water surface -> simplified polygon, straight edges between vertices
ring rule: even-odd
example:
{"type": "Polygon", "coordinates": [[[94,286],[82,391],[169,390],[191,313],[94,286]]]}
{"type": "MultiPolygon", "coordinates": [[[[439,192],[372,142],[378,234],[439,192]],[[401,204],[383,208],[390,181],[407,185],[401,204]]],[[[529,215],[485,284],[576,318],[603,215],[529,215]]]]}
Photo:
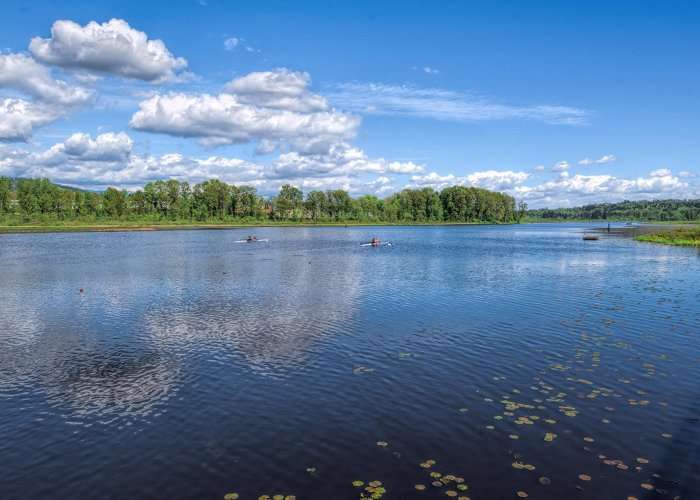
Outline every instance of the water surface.
{"type": "Polygon", "coordinates": [[[342,228],[266,228],[253,231],[269,243],[238,244],[252,229],[150,232],[0,235],[0,498],[140,498],[220,498],[233,491],[245,498],[279,494],[305,499],[360,498],[353,481],[381,481],[387,499],[443,498],[449,490],[474,499],[515,498],[519,490],[534,498],[700,498],[700,387],[699,383],[700,257],[697,250],[644,244],[616,236],[586,243],[580,239],[585,225],[553,225],[342,228]],[[435,488],[431,472],[465,479],[435,488]],[[358,244],[376,236],[393,244],[371,249],[358,244]]]}

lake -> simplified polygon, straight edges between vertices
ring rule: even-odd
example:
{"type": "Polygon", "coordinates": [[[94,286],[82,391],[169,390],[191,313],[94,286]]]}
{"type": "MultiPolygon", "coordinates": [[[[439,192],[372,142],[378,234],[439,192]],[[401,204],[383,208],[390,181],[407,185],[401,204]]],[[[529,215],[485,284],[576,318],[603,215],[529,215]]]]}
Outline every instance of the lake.
{"type": "Polygon", "coordinates": [[[598,241],[582,241],[586,223],[506,226],[282,228],[146,232],[0,235],[0,498],[222,498],[234,492],[244,499],[276,494],[304,499],[351,499],[374,493],[388,499],[495,498],[582,499],[700,498],[700,255],[697,249],[664,247],[605,235],[598,241]],[[374,236],[393,245],[360,247],[374,236]],[[270,242],[235,243],[250,234],[270,242]]]}

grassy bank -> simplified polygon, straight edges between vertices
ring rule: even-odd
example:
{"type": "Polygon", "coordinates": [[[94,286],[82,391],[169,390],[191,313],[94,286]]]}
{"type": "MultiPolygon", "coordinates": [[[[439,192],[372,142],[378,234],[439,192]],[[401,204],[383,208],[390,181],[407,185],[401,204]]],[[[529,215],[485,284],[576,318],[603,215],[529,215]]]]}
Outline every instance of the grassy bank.
{"type": "Polygon", "coordinates": [[[647,234],[636,237],[637,241],[657,243],[678,246],[700,246],[700,227],[695,228],[677,228],[670,230],[647,234]]]}
{"type": "Polygon", "coordinates": [[[16,224],[9,225],[0,223],[0,234],[64,232],[120,232],[139,231],[220,229],[274,227],[329,227],[396,226],[454,225],[495,224],[490,222],[470,222],[464,223],[414,222],[406,221],[396,222],[374,221],[350,221],[346,222],[324,221],[315,222],[305,221],[263,221],[212,222],[194,223],[190,221],[166,221],[152,222],[124,221],[84,222],[67,221],[58,223],[38,223],[16,224]]]}

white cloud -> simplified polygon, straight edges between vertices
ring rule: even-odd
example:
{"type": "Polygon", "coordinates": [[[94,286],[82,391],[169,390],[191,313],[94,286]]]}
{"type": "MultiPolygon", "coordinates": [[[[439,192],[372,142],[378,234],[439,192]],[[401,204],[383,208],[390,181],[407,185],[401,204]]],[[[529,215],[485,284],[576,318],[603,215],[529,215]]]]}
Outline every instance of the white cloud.
{"type": "Polygon", "coordinates": [[[577,125],[585,123],[590,113],[586,110],[555,105],[515,106],[498,103],[471,93],[431,88],[423,88],[407,85],[393,85],[377,83],[345,83],[332,86],[328,95],[331,101],[348,109],[369,114],[410,116],[462,122],[504,120],[530,120],[553,124],[577,125]]]}
{"type": "Polygon", "coordinates": [[[505,171],[487,170],[489,171],[480,171],[471,173],[465,176],[456,176],[452,174],[445,175],[441,175],[434,172],[424,175],[415,175],[410,178],[410,183],[405,187],[432,187],[437,190],[456,185],[480,187],[486,189],[497,191],[506,191],[520,185],[530,178],[532,175],[525,172],[505,171]]]}
{"type": "Polygon", "coordinates": [[[682,171],[677,174],[677,176],[680,178],[689,179],[698,177],[697,176],[697,174],[690,172],[686,171],[682,171]]]}
{"type": "Polygon", "coordinates": [[[596,160],[586,158],[578,162],[579,165],[586,166],[594,164],[604,164],[612,162],[616,160],[615,156],[611,154],[607,154],[596,160]]]}
{"type": "Polygon", "coordinates": [[[659,169],[650,173],[648,177],[639,177],[635,179],[629,179],[621,178],[610,175],[589,175],[559,176],[553,180],[532,187],[526,186],[519,186],[510,192],[515,197],[528,199],[533,207],[542,206],[561,206],[563,200],[567,200],[570,205],[580,205],[588,203],[621,201],[627,199],[695,198],[700,196],[700,187],[695,184],[683,181],[667,169],[659,169]]]}
{"type": "Polygon", "coordinates": [[[649,173],[650,177],[655,178],[663,178],[667,177],[671,175],[671,170],[669,169],[658,169],[651,172],[649,173]]]}
{"type": "Polygon", "coordinates": [[[252,142],[259,142],[262,151],[268,152],[277,148],[288,147],[295,151],[306,153],[321,153],[355,136],[361,120],[357,116],[327,107],[325,100],[306,91],[309,81],[308,75],[281,69],[274,72],[254,73],[234,80],[227,85],[228,92],[217,95],[203,94],[190,95],[181,93],[160,94],[141,102],[139,111],[133,115],[129,125],[134,129],[183,137],[200,138],[203,144],[211,146],[252,142]]]}
{"type": "Polygon", "coordinates": [[[132,188],[153,180],[172,178],[194,182],[215,178],[229,183],[253,185],[267,195],[276,192],[283,183],[291,183],[306,190],[344,188],[355,194],[391,192],[395,187],[390,184],[389,175],[408,175],[424,173],[424,167],[412,163],[394,162],[379,158],[368,158],[362,150],[337,146],[325,155],[301,155],[297,153],[284,153],[271,163],[258,163],[231,157],[213,156],[203,158],[189,157],[175,152],[158,156],[133,153],[133,141],[125,133],[107,133],[98,135],[94,140],[87,134],[77,133],[43,152],[35,153],[19,149],[0,148],[0,175],[31,177],[47,177],[58,183],[101,189],[111,185],[122,188],[132,188]]]}
{"type": "Polygon", "coordinates": [[[0,99],[0,141],[7,142],[26,142],[33,133],[36,128],[43,126],[56,120],[62,117],[62,114],[57,114],[52,107],[44,104],[36,103],[20,99],[8,99],[0,99]]]}
{"type": "Polygon", "coordinates": [[[233,37],[231,38],[227,38],[224,42],[224,46],[225,50],[230,51],[232,51],[236,49],[240,42],[240,39],[233,37]]]}
{"type": "Polygon", "coordinates": [[[552,172],[565,172],[569,170],[570,166],[567,161],[560,161],[555,164],[552,169],[552,172]]]}
{"type": "Polygon", "coordinates": [[[311,81],[310,75],[305,72],[295,72],[281,68],[273,71],[259,72],[253,72],[233,80],[226,84],[225,88],[227,92],[236,95],[239,101],[245,104],[305,113],[324,110],[328,109],[328,104],[325,98],[308,92],[311,81]]]}
{"type": "Polygon", "coordinates": [[[439,72],[439,70],[429,67],[423,67],[422,70],[424,72],[427,74],[438,74],[439,72]]]}
{"type": "Polygon", "coordinates": [[[26,141],[34,133],[35,129],[67,116],[74,110],[90,102],[95,94],[82,87],[69,85],[68,83],[53,78],[48,68],[38,64],[31,58],[23,54],[0,55],[0,90],[17,92],[31,99],[26,99],[16,96],[0,99],[0,141],[26,141]]]}
{"type": "Polygon", "coordinates": [[[161,40],[149,40],[146,34],[130,27],[126,21],[119,19],[113,19],[100,25],[93,21],[82,27],[73,21],[61,20],[54,22],[51,31],[51,38],[45,39],[36,37],[31,40],[29,50],[37,61],[64,68],[93,71],[153,82],[158,82],[174,79],[177,72],[183,70],[187,65],[186,59],[174,57],[161,40]]]}
{"type": "Polygon", "coordinates": [[[53,79],[49,70],[45,67],[37,63],[31,58],[23,54],[10,54],[8,55],[0,55],[0,88],[14,88],[24,92],[39,100],[65,107],[73,107],[81,105],[88,101],[93,96],[89,91],[81,87],[72,86],[62,81],[53,79]]]}
{"type": "Polygon", "coordinates": [[[532,171],[537,171],[535,172],[543,171],[545,170],[545,166],[541,165],[540,165],[532,168],[532,171]]]}

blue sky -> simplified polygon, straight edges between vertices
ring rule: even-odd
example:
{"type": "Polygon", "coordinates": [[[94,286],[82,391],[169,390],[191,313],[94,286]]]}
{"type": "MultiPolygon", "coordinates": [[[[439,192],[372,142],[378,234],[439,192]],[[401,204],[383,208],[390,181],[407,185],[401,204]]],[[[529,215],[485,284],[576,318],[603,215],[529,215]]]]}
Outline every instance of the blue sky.
{"type": "Polygon", "coordinates": [[[230,183],[254,185],[265,195],[287,182],[307,190],[337,188],[385,196],[405,187],[473,185],[507,192],[535,207],[576,205],[589,202],[700,196],[700,3],[691,1],[579,2],[520,1],[458,2],[320,2],[191,0],[160,2],[4,2],[0,29],[0,175],[47,176],[57,182],[97,189],[112,185],[132,190],[150,180],[173,178],[195,182],[214,176],[230,183]]]}

